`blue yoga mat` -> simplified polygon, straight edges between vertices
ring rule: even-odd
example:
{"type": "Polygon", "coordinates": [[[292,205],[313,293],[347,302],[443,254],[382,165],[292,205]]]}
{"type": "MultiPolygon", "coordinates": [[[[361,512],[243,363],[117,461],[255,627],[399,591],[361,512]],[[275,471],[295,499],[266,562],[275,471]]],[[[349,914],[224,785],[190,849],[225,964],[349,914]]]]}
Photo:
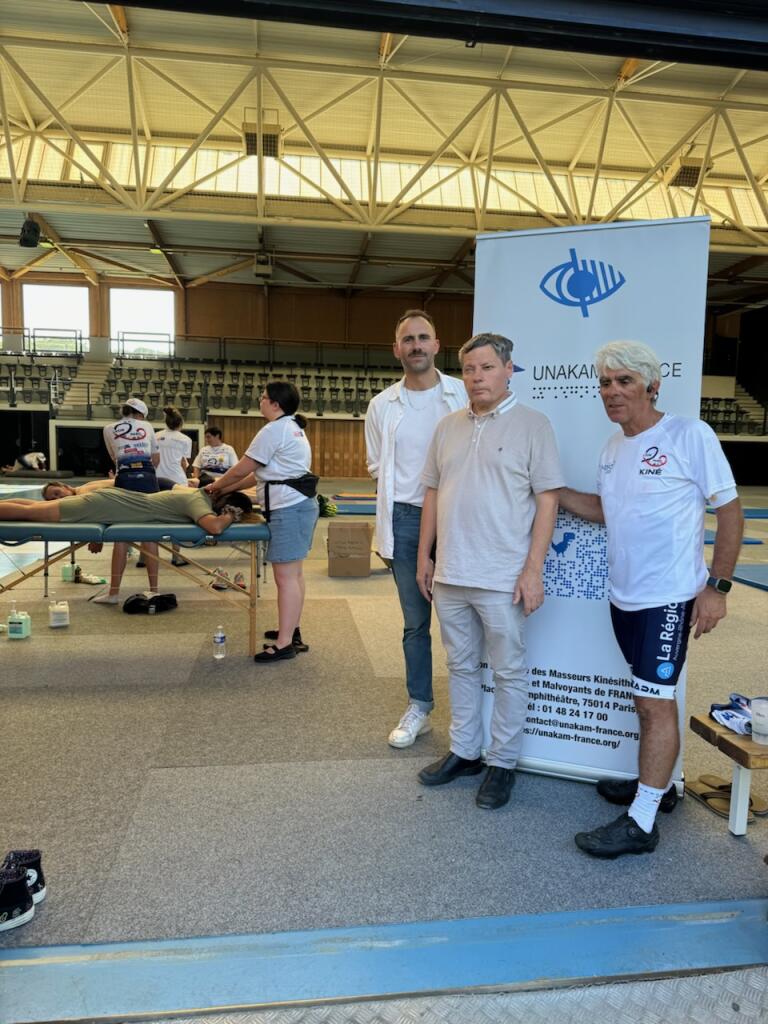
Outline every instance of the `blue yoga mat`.
{"type": "Polygon", "coordinates": [[[350,503],[336,501],[337,511],[338,515],[362,515],[373,516],[376,512],[376,508],[375,503],[370,503],[356,502],[350,503]]]}
{"type": "Polygon", "coordinates": [[[756,564],[738,563],[733,578],[738,582],[763,590],[768,591],[768,563],[756,564]]]}

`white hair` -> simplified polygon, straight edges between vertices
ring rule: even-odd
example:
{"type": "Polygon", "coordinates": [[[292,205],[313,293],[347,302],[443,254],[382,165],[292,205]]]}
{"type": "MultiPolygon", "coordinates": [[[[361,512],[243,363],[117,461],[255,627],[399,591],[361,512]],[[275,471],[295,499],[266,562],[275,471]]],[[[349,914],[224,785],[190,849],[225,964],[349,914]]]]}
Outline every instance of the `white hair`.
{"type": "Polygon", "coordinates": [[[625,369],[640,374],[646,387],[661,379],[661,368],[658,357],[650,347],[640,342],[626,341],[613,341],[601,347],[595,354],[595,365],[600,375],[606,369],[614,370],[625,369]]]}

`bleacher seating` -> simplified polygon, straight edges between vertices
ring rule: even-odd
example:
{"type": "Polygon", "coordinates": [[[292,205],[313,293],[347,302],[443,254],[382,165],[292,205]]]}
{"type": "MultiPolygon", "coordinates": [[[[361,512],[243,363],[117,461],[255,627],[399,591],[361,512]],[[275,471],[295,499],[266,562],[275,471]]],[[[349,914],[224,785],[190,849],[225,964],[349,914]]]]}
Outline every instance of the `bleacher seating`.
{"type": "Polygon", "coordinates": [[[702,419],[710,425],[717,432],[727,434],[754,433],[759,431],[760,425],[753,422],[746,411],[740,407],[736,399],[731,397],[703,397],[701,401],[700,414],[702,419]]]}
{"type": "MultiPolygon", "coordinates": [[[[365,371],[358,366],[299,364],[249,364],[243,361],[169,360],[117,357],[102,380],[91,386],[92,418],[108,419],[119,414],[120,406],[132,395],[140,396],[147,403],[152,420],[162,419],[162,407],[177,404],[188,418],[196,413],[204,416],[207,409],[225,410],[239,415],[258,414],[260,393],[270,380],[285,379],[294,382],[300,392],[303,410],[312,416],[363,417],[372,397],[401,377],[399,366],[371,366],[365,371]]],[[[79,364],[73,356],[57,356],[46,354],[45,358],[0,354],[0,407],[9,405],[13,391],[16,405],[48,407],[52,383],[61,398],[77,376],[79,364]]],[[[87,416],[87,408],[79,404],[63,415],[83,417],[87,416]]]]}

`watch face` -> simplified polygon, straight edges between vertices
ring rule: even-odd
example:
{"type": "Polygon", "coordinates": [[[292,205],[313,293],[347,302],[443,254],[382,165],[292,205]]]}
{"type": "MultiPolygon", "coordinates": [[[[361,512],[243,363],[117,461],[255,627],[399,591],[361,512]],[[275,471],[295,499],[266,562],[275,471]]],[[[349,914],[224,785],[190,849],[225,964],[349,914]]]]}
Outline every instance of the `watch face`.
{"type": "Polygon", "coordinates": [[[720,593],[725,594],[729,593],[732,588],[732,581],[722,578],[709,577],[708,584],[720,593]]]}

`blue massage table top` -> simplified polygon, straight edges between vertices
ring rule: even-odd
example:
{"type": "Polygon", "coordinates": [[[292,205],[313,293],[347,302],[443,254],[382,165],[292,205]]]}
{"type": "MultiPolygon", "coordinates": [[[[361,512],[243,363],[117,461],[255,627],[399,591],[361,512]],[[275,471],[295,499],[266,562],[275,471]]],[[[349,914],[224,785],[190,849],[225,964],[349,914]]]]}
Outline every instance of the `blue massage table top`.
{"type": "MultiPolygon", "coordinates": [[[[170,540],[190,546],[202,545],[210,535],[194,524],[123,524],[107,525],[95,523],[72,523],[0,522],[0,543],[11,544],[21,544],[33,541],[68,542],[88,542],[107,543],[120,541],[137,542],[165,541],[170,540]]],[[[258,541],[268,541],[270,537],[269,526],[261,523],[233,524],[214,539],[227,543],[258,541]]]]}

